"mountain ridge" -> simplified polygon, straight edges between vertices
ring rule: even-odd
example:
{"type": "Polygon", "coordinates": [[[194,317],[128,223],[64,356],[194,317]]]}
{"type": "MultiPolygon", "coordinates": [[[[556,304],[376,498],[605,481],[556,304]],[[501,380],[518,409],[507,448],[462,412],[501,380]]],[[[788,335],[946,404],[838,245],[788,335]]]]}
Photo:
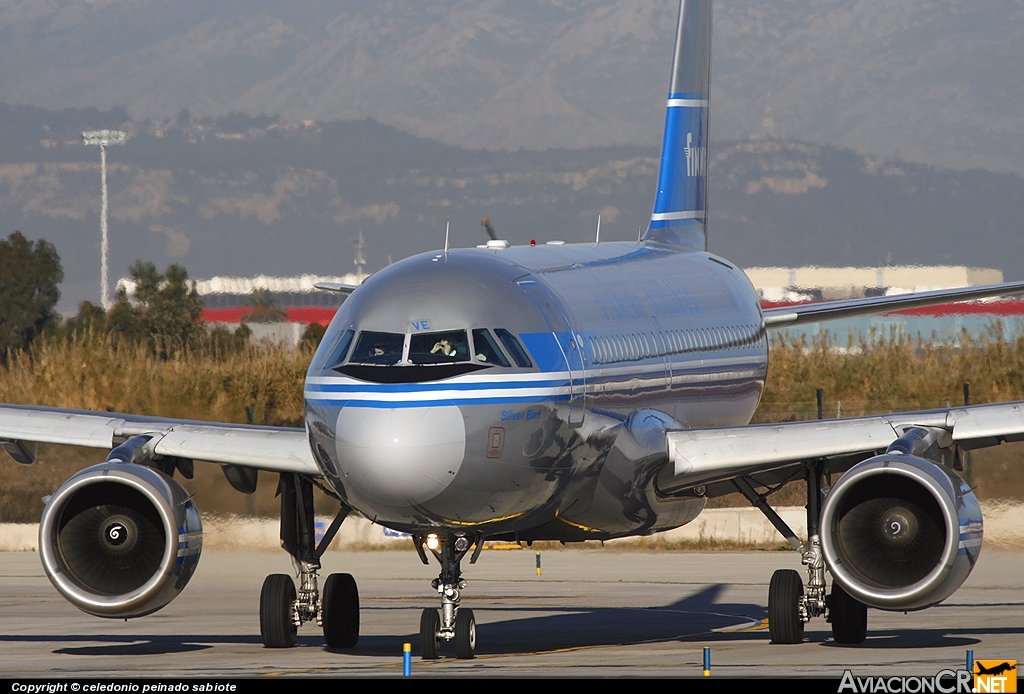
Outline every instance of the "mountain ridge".
{"type": "MultiPolygon", "coordinates": [[[[72,310],[80,299],[97,300],[99,260],[99,156],[80,142],[81,129],[122,127],[132,133],[126,145],[108,149],[112,273],[116,277],[136,259],[185,264],[192,276],[342,274],[353,269],[351,240],[364,231],[369,269],[443,245],[445,223],[451,223],[453,246],[475,245],[487,239],[478,222],[488,215],[502,237],[518,244],[555,239],[576,242],[592,240],[598,214],[602,215],[602,240],[630,240],[649,218],[658,166],[658,148],[630,145],[580,149],[497,151],[460,148],[403,132],[370,119],[293,125],[268,116],[180,117],[161,121],[124,121],[125,110],[54,110],[0,105],[0,140],[11,144],[0,161],[0,235],[17,230],[55,243],[67,271],[61,310],[72,310]]],[[[760,138],[729,142],[712,140],[710,164],[710,249],[742,266],[946,264],[998,267],[1012,280],[1024,275],[1024,177],[978,170],[961,171],[860,154],[848,149],[789,140],[760,138]]]]}

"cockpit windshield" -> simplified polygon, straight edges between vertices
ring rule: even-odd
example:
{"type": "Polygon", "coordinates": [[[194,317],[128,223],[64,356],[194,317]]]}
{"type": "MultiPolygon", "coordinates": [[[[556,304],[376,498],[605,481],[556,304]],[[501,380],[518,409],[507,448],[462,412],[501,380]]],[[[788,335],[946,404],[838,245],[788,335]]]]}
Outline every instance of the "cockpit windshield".
{"type": "Polygon", "coordinates": [[[409,360],[412,364],[445,364],[469,361],[469,346],[466,330],[454,330],[450,331],[412,334],[410,339],[409,360]]]}
{"type": "Polygon", "coordinates": [[[476,354],[475,358],[478,362],[499,365],[505,367],[509,367],[510,365],[507,359],[502,353],[495,340],[488,329],[474,329],[472,332],[474,345],[476,354]]]}
{"type": "Polygon", "coordinates": [[[526,351],[518,339],[509,330],[499,328],[494,331],[518,366],[525,368],[531,368],[533,365],[526,351]]]}
{"type": "Polygon", "coordinates": [[[348,363],[376,365],[394,365],[400,363],[402,356],[405,336],[402,334],[371,331],[361,331],[355,347],[348,363]]]}
{"type": "Polygon", "coordinates": [[[345,330],[336,333],[328,339],[327,336],[318,349],[312,361],[312,370],[321,370],[334,367],[343,362],[352,343],[355,334],[354,330],[345,330]]]}
{"type": "Polygon", "coordinates": [[[532,368],[533,364],[517,337],[505,329],[491,328],[458,329],[438,331],[403,333],[349,329],[328,334],[314,357],[312,370],[331,370],[362,380],[379,383],[409,383],[441,380],[493,367],[514,368],[532,368]]]}

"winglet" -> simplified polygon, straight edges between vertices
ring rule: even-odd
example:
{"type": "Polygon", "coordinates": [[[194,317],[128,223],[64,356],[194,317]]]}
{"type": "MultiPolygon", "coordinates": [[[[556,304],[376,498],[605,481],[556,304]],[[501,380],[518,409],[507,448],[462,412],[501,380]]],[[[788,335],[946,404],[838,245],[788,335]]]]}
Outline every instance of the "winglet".
{"type": "Polygon", "coordinates": [[[706,250],[708,124],[712,25],[712,0],[681,0],[657,191],[653,211],[645,240],[706,250]]]}

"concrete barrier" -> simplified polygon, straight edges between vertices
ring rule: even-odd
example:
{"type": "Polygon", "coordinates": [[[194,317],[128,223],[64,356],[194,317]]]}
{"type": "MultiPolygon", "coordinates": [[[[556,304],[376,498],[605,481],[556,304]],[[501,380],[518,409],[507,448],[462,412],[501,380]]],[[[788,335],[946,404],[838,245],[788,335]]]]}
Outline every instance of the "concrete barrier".
{"type": "MultiPolygon", "coordinates": [[[[680,528],[643,538],[631,538],[609,541],[607,545],[621,548],[636,547],[704,547],[769,548],[786,545],[785,541],[757,509],[750,508],[708,509],[693,522],[680,528]]],[[[204,517],[204,544],[207,549],[269,549],[280,547],[278,519],[261,518],[254,519],[232,516],[204,517]]],[[[1024,544],[1024,505],[1016,501],[982,503],[985,526],[984,546],[1019,550],[1024,544]]],[[[348,517],[331,546],[331,550],[358,549],[411,549],[409,538],[385,529],[362,517],[348,517]]],[[[38,524],[0,524],[0,551],[36,551],[38,540],[38,524]]],[[[775,509],[800,537],[806,536],[805,510],[799,506],[775,509]]],[[[317,518],[318,537],[326,530],[331,518],[317,518]]]]}

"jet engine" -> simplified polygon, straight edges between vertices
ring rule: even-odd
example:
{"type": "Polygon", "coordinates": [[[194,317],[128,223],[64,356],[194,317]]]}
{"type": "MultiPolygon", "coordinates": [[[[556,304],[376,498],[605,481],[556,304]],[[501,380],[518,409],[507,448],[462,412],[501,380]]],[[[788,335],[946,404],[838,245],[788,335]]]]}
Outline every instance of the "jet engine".
{"type": "Polygon", "coordinates": [[[81,610],[100,617],[125,618],[142,616],[160,610],[180,593],[191,577],[199,561],[202,542],[201,524],[198,512],[189,493],[170,477],[156,470],[136,464],[107,462],[84,470],[69,478],[50,498],[41,517],[39,543],[42,562],[48,577],[60,593],[81,610]]]}
{"type": "Polygon", "coordinates": [[[843,475],[827,495],[822,511],[820,528],[822,548],[826,563],[836,582],[852,596],[864,604],[881,609],[906,611],[926,608],[941,602],[959,588],[973,569],[981,550],[983,527],[980,507],[974,494],[963,480],[945,467],[911,455],[888,452],[858,464],[843,475]]]}

